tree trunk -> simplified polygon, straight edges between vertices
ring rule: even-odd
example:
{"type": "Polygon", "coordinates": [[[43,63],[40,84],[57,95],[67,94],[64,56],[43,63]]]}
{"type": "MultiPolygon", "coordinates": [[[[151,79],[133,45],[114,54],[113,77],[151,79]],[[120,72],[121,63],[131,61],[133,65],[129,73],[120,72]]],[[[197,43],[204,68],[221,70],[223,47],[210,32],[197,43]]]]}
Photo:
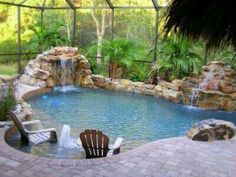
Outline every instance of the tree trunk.
{"type": "Polygon", "coordinates": [[[112,79],[116,78],[116,74],[117,66],[115,63],[111,62],[109,65],[109,77],[112,79]]]}
{"type": "MultiPolygon", "coordinates": [[[[110,26],[110,24],[108,25],[105,24],[106,18],[106,14],[104,11],[102,14],[101,22],[99,22],[99,18],[95,15],[95,10],[92,10],[91,13],[93,19],[95,23],[96,27],[97,44],[97,49],[96,60],[98,64],[101,63],[102,51],[102,46],[103,38],[105,33],[105,29],[109,26],[110,26]]],[[[94,8],[95,6],[95,5],[93,1],[92,1],[94,8]]]]}
{"type": "Polygon", "coordinates": [[[97,63],[101,63],[102,51],[102,47],[103,35],[99,35],[98,37],[97,35],[97,50],[96,59],[97,63]]]}
{"type": "Polygon", "coordinates": [[[112,71],[112,78],[116,78],[116,74],[117,66],[114,62],[113,64],[112,71]]]}

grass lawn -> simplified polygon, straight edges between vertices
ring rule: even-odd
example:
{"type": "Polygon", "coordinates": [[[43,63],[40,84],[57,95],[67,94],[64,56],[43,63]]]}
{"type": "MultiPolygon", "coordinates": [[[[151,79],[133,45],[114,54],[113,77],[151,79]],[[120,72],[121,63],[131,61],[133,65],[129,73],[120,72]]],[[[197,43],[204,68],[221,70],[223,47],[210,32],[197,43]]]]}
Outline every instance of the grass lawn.
{"type": "Polygon", "coordinates": [[[5,64],[1,64],[0,62],[0,75],[10,75],[17,74],[17,63],[5,64]]]}
{"type": "MultiPolygon", "coordinates": [[[[17,74],[18,70],[18,64],[17,62],[14,62],[10,63],[0,63],[0,75],[12,75],[17,74]]],[[[22,69],[24,69],[25,65],[29,62],[26,60],[22,60],[21,66],[22,64],[22,69]]]]}

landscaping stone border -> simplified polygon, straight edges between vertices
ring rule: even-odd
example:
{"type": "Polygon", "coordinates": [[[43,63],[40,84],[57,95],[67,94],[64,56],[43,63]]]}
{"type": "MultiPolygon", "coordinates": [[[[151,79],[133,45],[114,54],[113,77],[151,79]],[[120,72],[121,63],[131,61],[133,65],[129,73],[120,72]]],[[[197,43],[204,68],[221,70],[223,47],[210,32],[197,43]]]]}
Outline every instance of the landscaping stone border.
{"type": "Polygon", "coordinates": [[[63,75],[63,70],[62,66],[67,65],[71,70],[67,76],[66,83],[71,84],[78,85],[82,87],[97,88],[102,88],[112,90],[137,93],[140,94],[162,97],[173,102],[199,107],[212,110],[236,111],[236,71],[226,63],[218,62],[211,62],[209,65],[203,66],[203,70],[200,76],[196,77],[187,77],[181,80],[174,80],[170,82],[158,79],[158,85],[147,84],[143,82],[132,82],[131,80],[123,79],[113,79],[107,78],[101,75],[93,75],[88,61],[84,56],[79,54],[77,48],[63,47],[55,47],[50,50],[38,55],[36,59],[30,60],[26,67],[24,73],[20,79],[21,83],[33,86],[37,86],[43,88],[51,88],[58,84],[64,83],[60,80],[63,75]]]}

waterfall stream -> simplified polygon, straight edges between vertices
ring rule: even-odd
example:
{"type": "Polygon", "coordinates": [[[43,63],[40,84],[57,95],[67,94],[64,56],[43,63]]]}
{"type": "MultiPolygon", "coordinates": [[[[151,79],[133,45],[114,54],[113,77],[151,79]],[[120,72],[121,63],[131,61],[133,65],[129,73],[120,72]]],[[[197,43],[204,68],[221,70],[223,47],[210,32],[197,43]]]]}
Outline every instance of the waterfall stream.
{"type": "Polygon", "coordinates": [[[60,87],[60,91],[65,92],[72,89],[72,90],[74,89],[72,85],[74,85],[75,78],[76,74],[75,71],[77,62],[75,61],[77,60],[62,58],[60,60],[53,63],[53,68],[52,66],[53,72],[52,70],[53,75],[53,79],[55,83],[55,85],[59,85],[63,87],[60,87]]]}
{"type": "Polygon", "coordinates": [[[61,81],[62,87],[65,87],[66,83],[66,79],[69,78],[70,80],[70,75],[67,75],[70,73],[68,71],[70,70],[67,71],[68,68],[69,70],[69,67],[67,67],[67,63],[69,63],[66,59],[62,59],[60,60],[61,68],[61,81]]]}
{"type": "MultiPolygon", "coordinates": [[[[190,106],[193,107],[196,100],[197,99],[199,99],[199,93],[200,91],[215,90],[219,90],[219,81],[215,80],[214,72],[214,68],[212,67],[206,74],[205,76],[199,84],[198,88],[192,88],[192,93],[189,97],[190,101],[190,106]]],[[[225,77],[225,73],[223,69],[222,67],[218,73],[219,75],[219,79],[222,79],[222,81],[225,77]]],[[[223,100],[223,97],[222,98],[223,100]]],[[[222,106],[223,108],[223,105],[222,106]]]]}
{"type": "Polygon", "coordinates": [[[72,77],[75,73],[74,74],[75,70],[75,66],[76,62],[74,60],[70,60],[62,58],[60,61],[61,73],[60,83],[64,88],[66,85],[73,84],[73,82],[74,78],[72,77]]]}

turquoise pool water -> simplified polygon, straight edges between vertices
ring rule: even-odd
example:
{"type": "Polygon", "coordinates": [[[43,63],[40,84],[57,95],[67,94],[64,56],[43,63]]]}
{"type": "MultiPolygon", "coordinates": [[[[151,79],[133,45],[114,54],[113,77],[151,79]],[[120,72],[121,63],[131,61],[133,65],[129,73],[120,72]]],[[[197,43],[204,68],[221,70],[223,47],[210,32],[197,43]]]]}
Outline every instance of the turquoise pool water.
{"type": "Polygon", "coordinates": [[[98,90],[76,87],[68,87],[64,91],[60,86],[49,93],[43,95],[32,97],[29,101],[34,111],[39,113],[37,118],[40,118],[40,114],[50,118],[41,117],[46,123],[48,127],[61,127],[65,124],[71,125],[72,131],[72,135],[79,138],[79,132],[89,128],[98,129],[102,131],[114,140],[117,137],[124,137],[124,150],[131,149],[139,145],[152,141],[165,138],[181,136],[185,135],[186,131],[191,128],[192,124],[202,120],[211,118],[227,120],[236,124],[236,112],[231,113],[216,111],[209,111],[178,104],[172,103],[166,100],[160,98],[129,93],[118,92],[99,89],[98,90]]]}

